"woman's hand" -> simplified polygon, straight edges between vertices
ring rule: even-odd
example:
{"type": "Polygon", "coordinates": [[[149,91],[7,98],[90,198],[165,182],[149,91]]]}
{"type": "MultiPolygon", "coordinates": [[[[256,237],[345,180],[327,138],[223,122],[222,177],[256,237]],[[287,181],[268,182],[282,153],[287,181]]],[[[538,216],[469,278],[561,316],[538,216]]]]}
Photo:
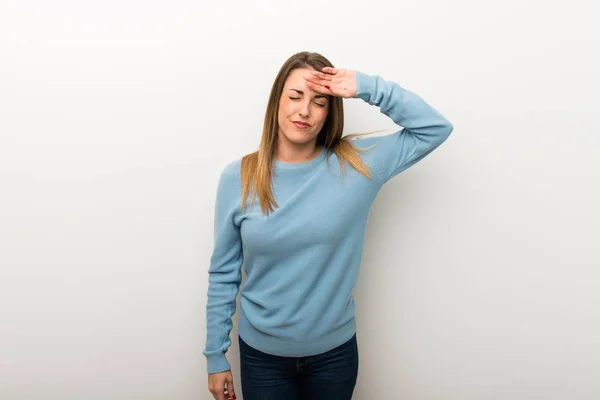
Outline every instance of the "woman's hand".
{"type": "Polygon", "coordinates": [[[317,71],[311,71],[311,74],[303,77],[307,82],[307,86],[318,93],[346,98],[352,98],[356,96],[357,92],[356,72],[348,70],[324,67],[321,72],[317,71]]]}
{"type": "Polygon", "coordinates": [[[213,396],[217,400],[236,400],[233,383],[233,377],[231,371],[228,371],[211,374],[210,373],[208,377],[208,381],[209,389],[213,396]]]}

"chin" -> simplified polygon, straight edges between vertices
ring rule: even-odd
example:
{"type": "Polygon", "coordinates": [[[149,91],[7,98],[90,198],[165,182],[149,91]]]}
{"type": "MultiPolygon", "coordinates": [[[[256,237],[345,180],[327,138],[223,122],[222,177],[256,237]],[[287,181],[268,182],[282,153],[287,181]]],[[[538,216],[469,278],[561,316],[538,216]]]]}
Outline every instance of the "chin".
{"type": "Polygon", "coordinates": [[[299,136],[287,136],[287,139],[291,142],[295,144],[305,144],[311,142],[311,141],[316,138],[313,136],[303,136],[297,135],[299,136]]]}
{"type": "Polygon", "coordinates": [[[317,135],[310,134],[299,132],[289,132],[291,133],[284,134],[285,138],[290,142],[294,143],[295,144],[303,144],[308,143],[315,139],[317,135]]]}

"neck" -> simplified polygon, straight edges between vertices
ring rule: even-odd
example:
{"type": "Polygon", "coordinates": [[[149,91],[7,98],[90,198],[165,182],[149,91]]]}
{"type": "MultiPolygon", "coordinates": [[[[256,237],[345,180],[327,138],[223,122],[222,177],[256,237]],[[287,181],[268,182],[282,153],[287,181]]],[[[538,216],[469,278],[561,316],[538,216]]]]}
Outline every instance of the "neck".
{"type": "Polygon", "coordinates": [[[275,158],[280,161],[292,163],[297,163],[306,162],[318,156],[321,150],[319,146],[316,145],[316,139],[310,142],[303,144],[292,143],[286,140],[282,140],[280,135],[278,140],[275,158]]]}

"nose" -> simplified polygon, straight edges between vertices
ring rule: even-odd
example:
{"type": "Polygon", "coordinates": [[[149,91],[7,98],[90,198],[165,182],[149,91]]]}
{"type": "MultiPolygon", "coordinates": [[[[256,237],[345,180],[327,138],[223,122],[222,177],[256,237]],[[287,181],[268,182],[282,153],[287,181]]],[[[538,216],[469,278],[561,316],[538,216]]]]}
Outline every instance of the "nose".
{"type": "Polygon", "coordinates": [[[299,114],[304,117],[309,117],[310,111],[309,111],[310,109],[309,104],[310,106],[310,101],[303,101],[301,107],[299,111],[299,114]]]}

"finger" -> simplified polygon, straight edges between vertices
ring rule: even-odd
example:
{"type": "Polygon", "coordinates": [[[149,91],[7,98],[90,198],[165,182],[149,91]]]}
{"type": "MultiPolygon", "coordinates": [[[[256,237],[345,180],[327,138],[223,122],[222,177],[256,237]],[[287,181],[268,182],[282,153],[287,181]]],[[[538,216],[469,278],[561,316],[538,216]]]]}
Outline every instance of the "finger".
{"type": "Polygon", "coordinates": [[[331,67],[323,67],[322,70],[325,73],[332,74],[336,75],[339,71],[338,69],[331,67]]]}
{"type": "Polygon", "coordinates": [[[327,94],[328,93],[323,91],[326,90],[330,90],[331,81],[326,81],[313,76],[307,75],[305,75],[304,78],[306,81],[306,85],[313,90],[317,90],[321,93],[325,93],[327,94]]]}
{"type": "Polygon", "coordinates": [[[331,94],[331,90],[322,85],[313,83],[309,81],[307,81],[307,86],[312,90],[322,94],[331,94]]]}
{"type": "Polygon", "coordinates": [[[315,71],[311,71],[311,74],[316,77],[322,80],[329,81],[330,81],[334,78],[333,77],[331,74],[327,74],[322,72],[315,71]]]}
{"type": "Polygon", "coordinates": [[[228,400],[227,398],[222,391],[214,391],[216,392],[212,392],[213,396],[215,400],[228,400]]]}
{"type": "Polygon", "coordinates": [[[230,398],[233,400],[236,400],[236,397],[234,388],[233,379],[231,379],[231,378],[227,380],[227,389],[229,397],[230,398]]]}
{"type": "Polygon", "coordinates": [[[310,82],[316,84],[320,84],[322,80],[321,80],[315,76],[311,75],[304,75],[303,78],[308,82],[310,82]]]}
{"type": "Polygon", "coordinates": [[[224,390],[221,390],[216,393],[213,393],[213,397],[214,396],[216,400],[228,400],[228,395],[227,397],[224,393],[224,390]]]}
{"type": "Polygon", "coordinates": [[[307,82],[307,83],[311,83],[318,86],[323,87],[327,85],[330,86],[332,81],[328,80],[324,80],[312,75],[305,75],[304,78],[307,82]]]}
{"type": "Polygon", "coordinates": [[[227,400],[227,398],[224,393],[225,391],[224,382],[212,385],[209,389],[215,399],[216,400],[227,400]]]}

